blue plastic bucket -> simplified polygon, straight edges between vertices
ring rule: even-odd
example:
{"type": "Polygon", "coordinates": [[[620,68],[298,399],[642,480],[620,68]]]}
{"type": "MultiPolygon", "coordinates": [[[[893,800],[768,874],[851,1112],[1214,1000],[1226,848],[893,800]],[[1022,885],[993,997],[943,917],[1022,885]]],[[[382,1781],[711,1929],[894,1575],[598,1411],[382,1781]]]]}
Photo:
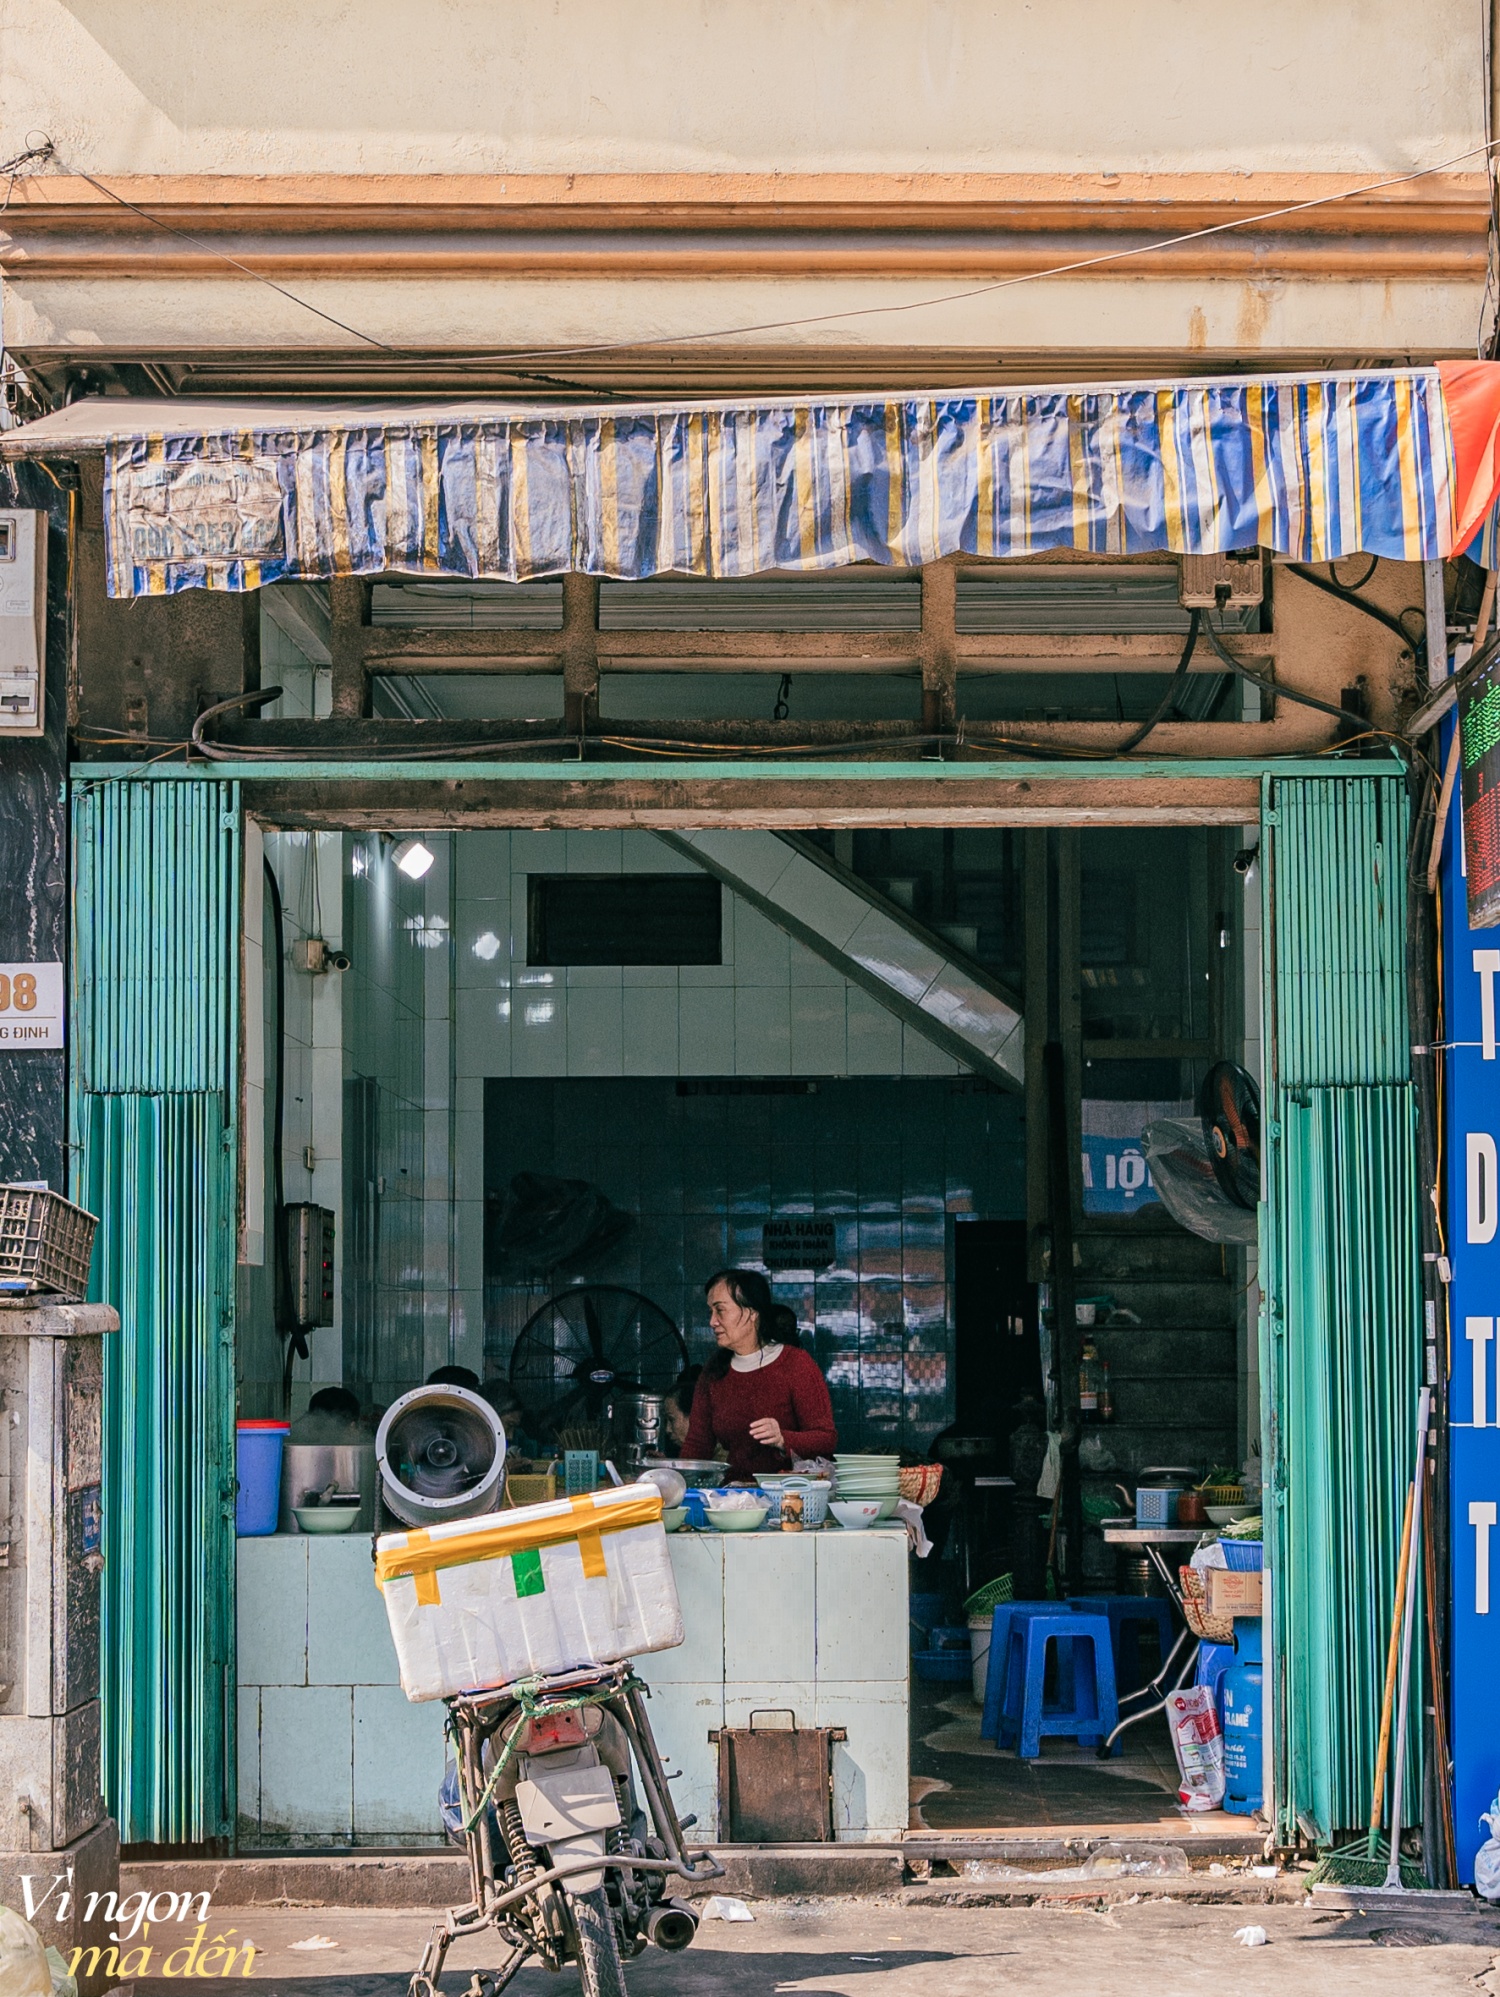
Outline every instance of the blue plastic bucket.
{"type": "Polygon", "coordinates": [[[235,1519],[237,1536],[270,1536],[277,1531],[282,1459],[290,1424],[279,1421],[242,1421],[237,1424],[237,1487],[235,1519]]]}

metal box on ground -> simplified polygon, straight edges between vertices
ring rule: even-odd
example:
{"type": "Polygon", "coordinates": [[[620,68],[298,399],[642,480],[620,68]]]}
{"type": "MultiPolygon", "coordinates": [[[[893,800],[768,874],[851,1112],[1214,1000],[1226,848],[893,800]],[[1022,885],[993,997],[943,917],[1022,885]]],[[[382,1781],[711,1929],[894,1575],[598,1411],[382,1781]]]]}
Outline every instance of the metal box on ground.
{"type": "Polygon", "coordinates": [[[733,1843],[802,1843],[834,1840],[832,1756],[833,1743],[848,1739],[844,1727],[798,1727],[794,1712],[777,1712],[776,1717],[791,1724],[757,1728],[756,1719],[770,1717],[773,1709],[750,1713],[747,1727],[721,1729],[710,1735],[719,1749],[719,1836],[733,1843]]]}

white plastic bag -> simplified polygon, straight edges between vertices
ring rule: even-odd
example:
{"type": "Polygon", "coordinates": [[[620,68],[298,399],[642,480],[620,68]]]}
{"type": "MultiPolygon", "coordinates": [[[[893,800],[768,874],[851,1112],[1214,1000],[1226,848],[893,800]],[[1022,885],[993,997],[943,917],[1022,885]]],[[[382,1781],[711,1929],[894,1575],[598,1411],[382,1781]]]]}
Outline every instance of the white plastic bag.
{"type": "Polygon", "coordinates": [[[0,1906],[0,1990],[7,1997],[52,1997],[54,1982],[52,1971],[39,1936],[20,1914],[7,1907],[0,1906]]]}
{"type": "Polygon", "coordinates": [[[1167,1706],[1172,1739],[1181,1778],[1178,1793],[1179,1804],[1190,1813],[1216,1809],[1222,1802],[1225,1788],[1223,1740],[1212,1686],[1194,1686],[1172,1693],[1167,1706]]]}
{"type": "Polygon", "coordinates": [[[1500,1795],[1496,1795],[1489,1812],[1481,1815],[1479,1821],[1490,1834],[1475,1856],[1474,1882],[1477,1893],[1488,1902],[1500,1901],[1500,1836],[1496,1835],[1500,1827],[1500,1795]]]}

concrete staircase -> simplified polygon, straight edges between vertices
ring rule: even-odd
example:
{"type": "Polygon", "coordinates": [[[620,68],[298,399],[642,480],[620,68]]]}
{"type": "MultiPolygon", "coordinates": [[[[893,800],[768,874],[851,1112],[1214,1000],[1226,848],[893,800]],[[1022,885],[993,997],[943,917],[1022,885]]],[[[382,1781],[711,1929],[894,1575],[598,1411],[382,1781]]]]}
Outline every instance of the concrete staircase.
{"type": "Polygon", "coordinates": [[[1024,1030],[1018,1001],[989,974],[812,843],[770,831],[704,830],[656,835],[677,852],[688,857],[973,1072],[1017,1091],[1024,1080],[1024,1030]]]}

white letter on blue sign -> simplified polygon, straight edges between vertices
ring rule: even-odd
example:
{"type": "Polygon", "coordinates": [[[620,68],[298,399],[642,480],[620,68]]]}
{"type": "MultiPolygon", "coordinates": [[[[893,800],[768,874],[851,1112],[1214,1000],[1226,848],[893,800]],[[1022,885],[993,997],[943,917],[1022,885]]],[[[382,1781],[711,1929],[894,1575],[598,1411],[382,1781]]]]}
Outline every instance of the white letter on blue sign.
{"type": "Polygon", "coordinates": [[[1469,1132],[1466,1139],[1467,1187],[1467,1242],[1476,1245],[1486,1245],[1494,1239],[1500,1214],[1500,1205],[1497,1201],[1497,1174],[1500,1170],[1495,1139],[1486,1132],[1469,1132]]]}
{"type": "Polygon", "coordinates": [[[1494,980],[1496,973],[1500,971],[1500,951],[1486,949],[1473,951],[1473,969],[1480,979],[1482,1058],[1487,1061],[1496,1060],[1497,1050],[1494,980]]]}
{"type": "Polygon", "coordinates": [[[1468,1505],[1468,1520],[1476,1532],[1475,1563],[1475,1614],[1488,1616],[1489,1608],[1490,1531],[1497,1522],[1497,1503],[1473,1501],[1468,1505]]]}
{"type": "Polygon", "coordinates": [[[1489,1346],[1494,1334],[1494,1318],[1471,1316],[1465,1319],[1466,1336],[1471,1344],[1472,1373],[1473,1425],[1480,1428],[1488,1425],[1488,1396],[1487,1387],[1489,1346]]]}

